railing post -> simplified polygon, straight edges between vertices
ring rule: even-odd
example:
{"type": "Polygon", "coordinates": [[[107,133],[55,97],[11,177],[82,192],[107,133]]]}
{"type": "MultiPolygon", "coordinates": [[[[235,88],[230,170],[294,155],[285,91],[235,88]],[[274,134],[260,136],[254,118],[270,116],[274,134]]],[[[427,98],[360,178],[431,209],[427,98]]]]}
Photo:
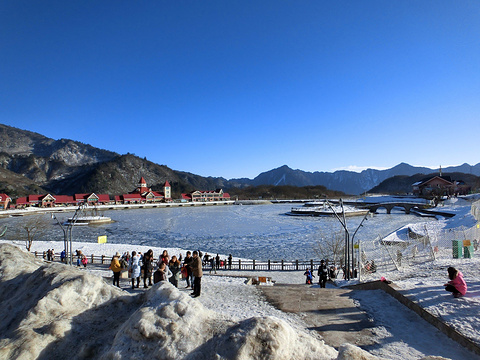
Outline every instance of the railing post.
{"type": "Polygon", "coordinates": [[[241,260],[240,259],[238,260],[239,266],[239,270],[241,270],[241,260]]]}
{"type": "Polygon", "coordinates": [[[296,263],[296,269],[298,272],[299,268],[299,262],[297,258],[296,263]]]}
{"type": "Polygon", "coordinates": [[[313,271],[313,266],[314,268],[313,259],[310,260],[311,268],[312,273],[313,271]]]}
{"type": "Polygon", "coordinates": [[[37,251],[35,251],[34,253],[35,259],[37,256],[37,251]]]}
{"type": "Polygon", "coordinates": [[[94,261],[94,256],[95,255],[91,254],[91,262],[93,265],[94,261]]]}
{"type": "Polygon", "coordinates": [[[104,264],[104,259],[105,255],[102,255],[101,258],[101,263],[104,264]]]}
{"type": "Polygon", "coordinates": [[[281,269],[283,272],[284,268],[284,261],[282,258],[281,263],[281,269]]]}
{"type": "Polygon", "coordinates": [[[270,272],[271,269],[271,260],[268,260],[268,267],[267,267],[270,272]]]}
{"type": "Polygon", "coordinates": [[[253,269],[254,271],[256,267],[255,263],[255,259],[253,259],[253,269]]]}
{"type": "Polygon", "coordinates": [[[43,259],[46,259],[46,253],[47,252],[43,251],[43,259]]]}

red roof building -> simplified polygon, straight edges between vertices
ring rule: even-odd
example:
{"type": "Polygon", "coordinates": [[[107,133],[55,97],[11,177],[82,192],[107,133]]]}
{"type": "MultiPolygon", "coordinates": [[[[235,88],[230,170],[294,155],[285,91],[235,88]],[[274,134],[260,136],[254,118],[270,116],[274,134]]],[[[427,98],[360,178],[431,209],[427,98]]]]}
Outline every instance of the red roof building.
{"type": "Polygon", "coordinates": [[[217,189],[215,190],[203,191],[195,190],[188,194],[182,194],[182,199],[189,201],[196,202],[206,202],[219,201],[230,200],[230,196],[228,193],[224,193],[222,189],[217,189]]]}
{"type": "Polygon", "coordinates": [[[67,206],[72,206],[76,205],[76,202],[73,196],[65,195],[56,195],[55,198],[55,204],[56,206],[60,205],[67,206]]]}
{"type": "Polygon", "coordinates": [[[110,202],[110,196],[107,194],[100,194],[98,195],[94,193],[91,193],[87,194],[75,194],[75,201],[77,205],[85,204],[90,205],[105,204],[109,204],[110,202]]]}
{"type": "Polygon", "coordinates": [[[36,195],[28,195],[27,197],[23,197],[17,198],[16,205],[17,208],[22,207],[34,206],[41,207],[51,207],[55,206],[55,198],[54,196],[50,194],[42,195],[38,195],[34,194],[36,195]]]}
{"type": "Polygon", "coordinates": [[[1,193],[0,196],[0,209],[8,209],[9,205],[10,201],[11,203],[11,198],[6,194],[5,193],[1,193]]]}
{"type": "Polygon", "coordinates": [[[136,189],[128,194],[121,195],[124,204],[135,203],[147,203],[166,202],[171,201],[171,187],[168,181],[166,181],[163,188],[164,192],[151,191],[153,190],[147,186],[145,179],[141,177],[136,189]]]}

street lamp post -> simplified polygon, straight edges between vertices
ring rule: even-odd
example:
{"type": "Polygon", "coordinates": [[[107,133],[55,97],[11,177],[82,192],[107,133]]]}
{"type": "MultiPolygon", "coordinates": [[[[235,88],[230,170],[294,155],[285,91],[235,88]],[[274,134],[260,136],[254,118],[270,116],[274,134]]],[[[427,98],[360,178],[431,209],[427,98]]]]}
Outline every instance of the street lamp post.
{"type": "Polygon", "coordinates": [[[343,207],[343,203],[342,199],[340,199],[340,203],[342,210],[343,215],[343,219],[341,219],[335,210],[328,201],[329,200],[326,200],[327,204],[344,229],[345,231],[345,246],[344,250],[345,268],[344,274],[346,280],[350,280],[350,269],[349,248],[349,233],[346,222],[345,216],[345,212],[343,207]]]}
{"type": "Polygon", "coordinates": [[[355,231],[350,242],[350,235],[347,225],[346,221],[344,208],[342,199],[340,199],[339,202],[341,206],[342,213],[342,217],[341,219],[335,210],[326,199],[327,204],[332,211],[343,227],[345,231],[345,249],[344,253],[345,259],[345,279],[350,281],[351,275],[350,270],[354,271],[354,246],[353,241],[355,236],[357,232],[360,228],[365,220],[367,219],[368,213],[365,216],[355,231]],[[351,242],[351,258],[350,255],[350,244],[351,242]]]}
{"type": "Polygon", "coordinates": [[[67,221],[67,225],[65,229],[64,225],[57,218],[54,213],[51,213],[51,217],[55,219],[60,226],[64,234],[64,247],[66,255],[66,259],[68,257],[70,266],[72,266],[73,262],[72,230],[77,220],[79,212],[84,208],[81,204],[76,210],[71,220],[73,221],[67,221]]]}

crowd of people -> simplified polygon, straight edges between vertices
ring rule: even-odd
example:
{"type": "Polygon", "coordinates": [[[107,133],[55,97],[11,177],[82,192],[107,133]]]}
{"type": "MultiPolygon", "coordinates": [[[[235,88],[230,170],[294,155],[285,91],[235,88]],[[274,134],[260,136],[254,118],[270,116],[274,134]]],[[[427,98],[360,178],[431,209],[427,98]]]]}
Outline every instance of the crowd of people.
{"type": "Polygon", "coordinates": [[[203,274],[202,266],[203,266],[201,251],[187,251],[186,256],[183,260],[182,255],[176,256],[177,255],[170,256],[166,249],[156,260],[152,248],[145,253],[133,251],[131,255],[128,251],[122,255],[117,252],[112,258],[110,268],[113,273],[113,285],[120,287],[119,282],[121,271],[127,268],[131,283],[132,289],[139,288],[142,277],[144,288],[147,289],[155,283],[162,281],[169,281],[173,286],[178,287],[182,276],[186,281],[186,288],[192,288],[192,297],[198,297],[201,293],[201,281],[203,274]]]}
{"type": "MultiPolygon", "coordinates": [[[[122,270],[127,269],[132,289],[139,288],[142,277],[145,290],[159,281],[169,281],[173,286],[178,287],[181,278],[185,279],[187,288],[192,288],[191,297],[198,297],[201,293],[201,282],[203,274],[203,267],[210,266],[210,273],[222,268],[231,269],[232,263],[232,255],[230,254],[227,259],[222,260],[218,254],[214,257],[206,254],[202,256],[201,251],[187,251],[184,260],[181,254],[177,257],[176,255],[170,256],[165,249],[156,261],[151,248],[144,254],[134,251],[132,253],[126,252],[122,255],[117,252],[112,258],[109,269],[113,271],[113,285],[120,287],[120,277],[122,270]]],[[[466,294],[467,286],[462,273],[453,267],[447,269],[449,280],[445,285],[445,290],[452,293],[454,297],[460,297],[466,294]]],[[[334,265],[328,266],[328,261],[322,259],[317,271],[319,287],[325,288],[328,280],[334,280],[337,276],[337,269],[334,265]]],[[[80,250],[76,250],[77,265],[87,267],[88,259],[80,250]]],[[[313,284],[313,269],[307,268],[304,274],[306,278],[306,284],[313,284]]],[[[47,261],[55,261],[55,249],[48,249],[44,256],[47,261]]],[[[376,266],[373,260],[366,262],[365,269],[369,272],[376,272],[376,266]]],[[[65,250],[60,253],[61,262],[67,262],[65,250]]]]}

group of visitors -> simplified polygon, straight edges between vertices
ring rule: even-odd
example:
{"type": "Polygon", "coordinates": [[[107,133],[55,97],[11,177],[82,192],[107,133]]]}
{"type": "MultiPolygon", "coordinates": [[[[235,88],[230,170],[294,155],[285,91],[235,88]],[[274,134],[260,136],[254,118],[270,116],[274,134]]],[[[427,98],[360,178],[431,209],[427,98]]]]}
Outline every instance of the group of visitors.
{"type": "MultiPolygon", "coordinates": [[[[332,279],[336,277],[336,268],[337,267],[333,266],[328,267],[328,265],[325,260],[322,259],[319,266],[317,273],[319,281],[319,284],[321,288],[325,288],[326,286],[327,281],[332,279]]],[[[313,278],[315,277],[312,272],[309,268],[307,268],[304,274],[306,277],[306,284],[312,284],[313,282],[313,278]]]]}
{"type": "Polygon", "coordinates": [[[55,252],[54,249],[48,249],[46,253],[46,257],[47,261],[54,261],[55,252]]]}
{"type": "Polygon", "coordinates": [[[216,274],[216,270],[222,269],[231,269],[232,267],[232,262],[233,258],[231,254],[229,254],[228,258],[224,259],[220,258],[219,254],[218,253],[215,257],[211,256],[207,253],[202,258],[201,254],[199,254],[202,259],[202,263],[204,267],[208,265],[210,265],[210,273],[215,272],[216,274]]]}
{"type": "Polygon", "coordinates": [[[192,297],[198,297],[201,293],[201,279],[203,275],[201,252],[197,251],[188,251],[182,265],[182,255],[171,257],[165,249],[156,262],[155,260],[153,250],[149,249],[144,255],[140,252],[133,251],[131,255],[127,252],[122,256],[117,252],[112,258],[110,268],[113,272],[113,285],[120,287],[119,282],[120,276],[122,269],[128,268],[129,279],[131,279],[132,289],[139,288],[142,275],[145,290],[159,281],[169,281],[173,286],[178,287],[181,276],[185,277],[187,285],[186,288],[192,288],[192,297]]]}

